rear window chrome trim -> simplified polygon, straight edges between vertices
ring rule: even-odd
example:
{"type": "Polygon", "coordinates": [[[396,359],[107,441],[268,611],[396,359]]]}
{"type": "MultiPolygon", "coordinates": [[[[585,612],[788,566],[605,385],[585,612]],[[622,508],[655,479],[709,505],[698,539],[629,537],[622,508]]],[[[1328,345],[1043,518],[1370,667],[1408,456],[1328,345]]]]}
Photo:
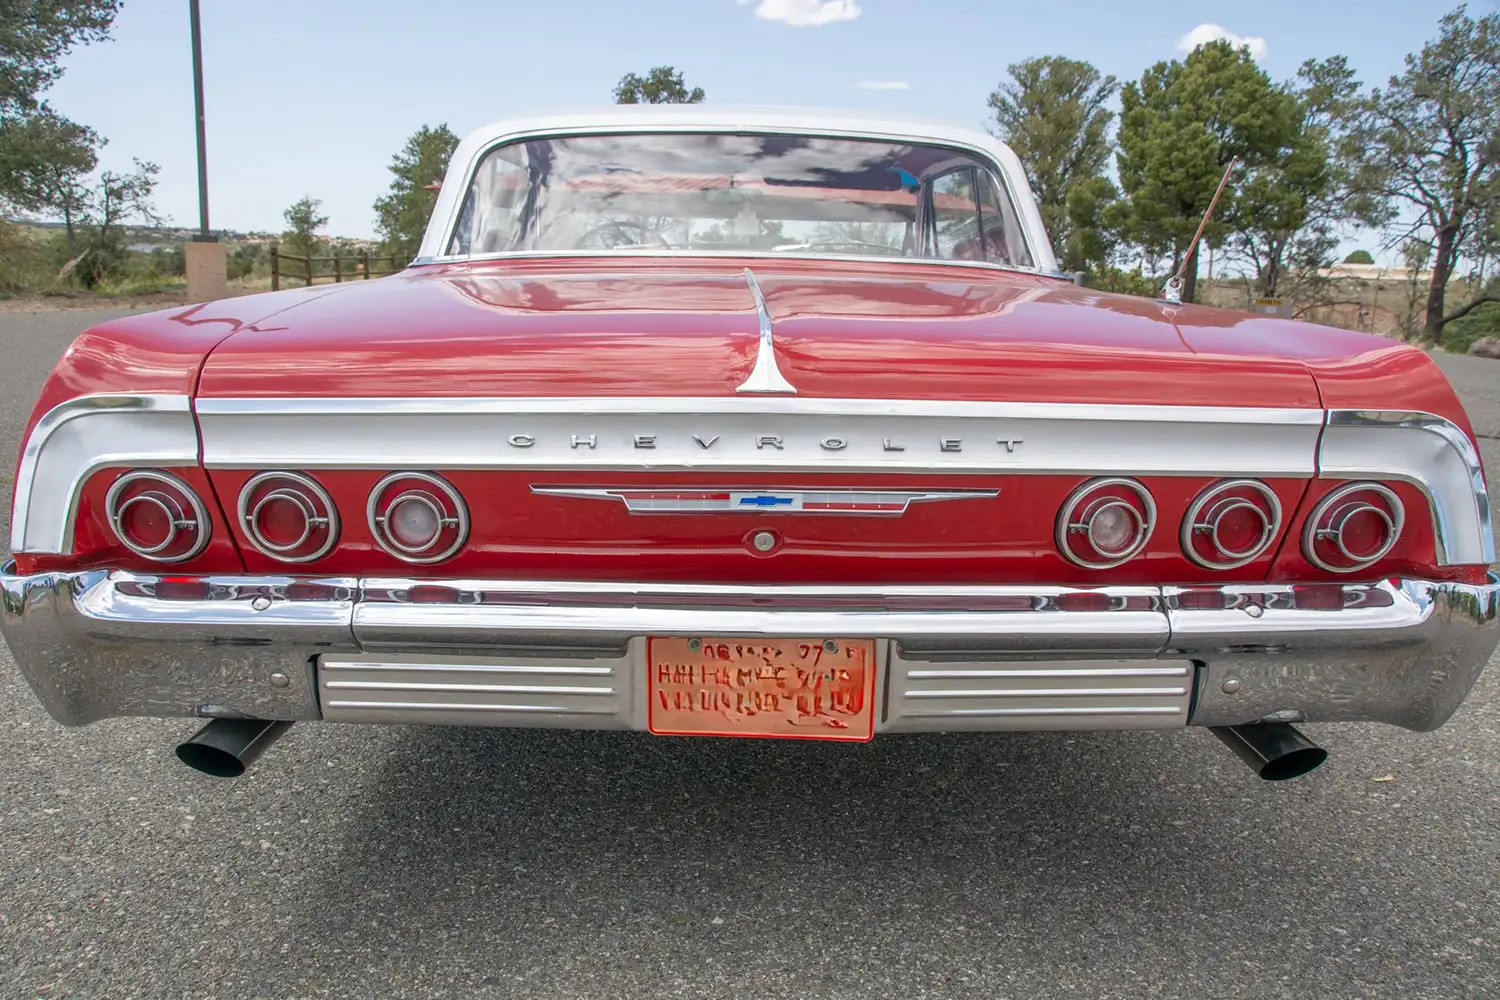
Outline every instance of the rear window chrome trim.
{"type": "Polygon", "coordinates": [[[962,152],[987,164],[998,178],[1021,223],[1021,234],[1032,261],[1052,260],[1051,246],[1040,252],[1041,235],[1033,231],[1006,165],[997,158],[994,151],[952,136],[928,136],[906,132],[820,126],[807,128],[767,125],[721,125],[665,122],[653,123],[559,125],[518,130],[494,137],[477,146],[463,167],[462,180],[453,191],[446,190],[456,177],[451,166],[432,219],[435,225],[446,202],[440,229],[430,225],[414,264],[450,263],[543,256],[550,257],[598,256],[616,258],[636,256],[730,256],[824,260],[833,259],[948,265],[962,263],[1001,270],[1061,277],[1060,273],[1040,266],[1032,267],[877,255],[771,254],[677,251],[513,251],[478,254],[450,254],[445,251],[451,246],[462,211],[463,201],[484,158],[496,148],[533,139],[601,135],[692,134],[721,135],[785,135],[916,144],[962,152]]]}

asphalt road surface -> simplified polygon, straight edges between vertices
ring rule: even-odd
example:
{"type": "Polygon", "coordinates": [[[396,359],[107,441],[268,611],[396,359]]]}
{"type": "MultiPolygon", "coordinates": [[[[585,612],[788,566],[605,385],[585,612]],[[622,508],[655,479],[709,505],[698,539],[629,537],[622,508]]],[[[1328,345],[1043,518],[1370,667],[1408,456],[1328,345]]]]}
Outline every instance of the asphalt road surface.
{"type": "MultiPolygon", "coordinates": [[[[1493,664],[1455,720],[1432,735],[1371,726],[1308,726],[1332,754],[1322,772],[1281,786],[1259,782],[1206,732],[889,737],[864,746],[656,739],[645,735],[300,725],[244,779],[216,782],[181,767],[170,750],[194,722],[119,720],[68,730],[47,718],[0,647],[0,997],[325,997],[1046,998],[1500,997],[1500,668],[1493,664]]],[[[104,313],[0,314],[0,453],[11,456],[41,379],[72,336],[104,313]]],[[[1500,434],[1500,363],[1446,359],[1481,433],[1500,434]]],[[[1500,468],[1494,439],[1485,442],[1490,469],[1500,468]]]]}

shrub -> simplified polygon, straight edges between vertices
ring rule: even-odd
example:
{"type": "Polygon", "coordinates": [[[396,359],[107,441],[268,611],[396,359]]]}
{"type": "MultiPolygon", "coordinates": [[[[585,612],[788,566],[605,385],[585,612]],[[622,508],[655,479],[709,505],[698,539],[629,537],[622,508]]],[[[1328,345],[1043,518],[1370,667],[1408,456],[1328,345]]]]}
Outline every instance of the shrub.
{"type": "Polygon", "coordinates": [[[1481,305],[1460,319],[1451,321],[1444,326],[1441,344],[1444,349],[1457,353],[1467,353],[1469,346],[1482,337],[1500,335],[1500,302],[1491,302],[1481,305]]]}
{"type": "Polygon", "coordinates": [[[1360,249],[1352,252],[1344,259],[1344,263],[1348,264],[1367,265],[1373,265],[1375,261],[1371,253],[1366,250],[1360,249]]]}

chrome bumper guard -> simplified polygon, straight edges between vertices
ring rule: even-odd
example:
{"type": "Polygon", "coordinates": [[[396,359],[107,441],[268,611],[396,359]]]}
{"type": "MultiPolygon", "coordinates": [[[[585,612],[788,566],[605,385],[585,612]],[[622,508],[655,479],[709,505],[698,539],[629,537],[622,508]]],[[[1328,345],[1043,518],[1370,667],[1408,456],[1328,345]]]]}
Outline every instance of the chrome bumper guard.
{"type": "Polygon", "coordinates": [[[1500,587],[1398,579],[1369,585],[1078,588],[1034,586],[873,587],[743,586],[281,577],[182,577],[103,570],[18,576],[5,566],[0,627],[22,672],[53,718],[74,726],[113,716],[191,716],[379,722],[645,729],[647,704],[646,635],[877,638],[877,730],[1164,728],[1276,721],[1380,721],[1416,730],[1436,729],[1457,709],[1500,641],[1500,587]]]}

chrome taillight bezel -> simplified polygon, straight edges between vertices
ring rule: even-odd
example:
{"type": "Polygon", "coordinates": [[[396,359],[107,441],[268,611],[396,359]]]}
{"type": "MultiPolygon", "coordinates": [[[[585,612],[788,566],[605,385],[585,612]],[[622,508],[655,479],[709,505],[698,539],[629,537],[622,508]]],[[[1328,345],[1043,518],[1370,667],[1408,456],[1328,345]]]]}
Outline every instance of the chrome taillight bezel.
{"type": "Polygon", "coordinates": [[[376,543],[388,554],[404,562],[419,565],[435,564],[448,560],[458,553],[468,539],[470,523],[466,505],[459,491],[442,477],[432,473],[403,471],[390,473],[377,482],[370,492],[367,504],[367,524],[376,543]],[[388,529],[388,515],[401,502],[420,502],[434,508],[438,514],[439,529],[430,545],[415,548],[402,544],[388,529]],[[414,482],[425,484],[433,490],[405,489],[388,499],[383,495],[394,485],[414,482]],[[440,549],[436,548],[450,529],[449,542],[440,549]]]}
{"type": "Polygon", "coordinates": [[[1188,509],[1181,528],[1180,541],[1184,554],[1197,565],[1212,570],[1229,570],[1246,566],[1267,553],[1281,533],[1284,513],[1282,505],[1274,490],[1264,482],[1251,479],[1236,479],[1217,482],[1201,492],[1188,509]],[[1226,513],[1247,506],[1255,510],[1262,520],[1261,538],[1253,548],[1237,553],[1229,552],[1219,541],[1217,535],[1219,525],[1226,513]],[[1227,558],[1214,560],[1197,551],[1196,535],[1208,532],[1211,544],[1216,551],[1226,554],[1227,558]],[[1250,490],[1262,498],[1265,507],[1233,494],[1250,490]]]}
{"type": "Polygon", "coordinates": [[[1135,479],[1112,477],[1091,480],[1078,487],[1069,497],[1059,512],[1056,527],[1055,539],[1059,552],[1071,562],[1086,569],[1103,570],[1117,567],[1136,557],[1147,547],[1157,525],[1157,509],[1154,499],[1144,485],[1135,479]],[[1081,556],[1073,550],[1072,535],[1080,533],[1089,533],[1094,520],[1106,509],[1118,505],[1128,507],[1137,521],[1138,538],[1127,548],[1115,553],[1105,554],[1089,542],[1095,554],[1105,556],[1098,559],[1081,556]],[[1079,507],[1096,494],[1101,494],[1082,513],[1088,518],[1078,522],[1079,507]],[[1139,506],[1120,499],[1119,493],[1129,491],[1139,500],[1139,506]]]}
{"type": "Polygon", "coordinates": [[[316,480],[302,473],[274,470],[259,473],[247,480],[240,490],[237,502],[238,522],[252,546],[263,555],[281,562],[297,564],[311,562],[326,556],[336,545],[340,530],[338,511],[329,493],[316,480]],[[288,545],[277,545],[265,537],[258,524],[258,516],[264,504],[275,498],[291,500],[303,510],[305,523],[302,536],[295,542],[288,545]],[[279,486],[258,497],[255,492],[265,483],[285,480],[304,491],[279,486]],[[298,552],[319,529],[326,535],[322,543],[308,551],[298,552]]]}
{"type": "Polygon", "coordinates": [[[185,481],[173,474],[157,470],[134,470],[118,476],[105,495],[105,515],[115,538],[131,552],[144,558],[161,563],[175,563],[188,560],[202,552],[211,535],[211,522],[206,507],[198,493],[185,481]],[[121,518],[125,509],[135,502],[152,502],[161,507],[170,520],[171,529],[166,539],[157,546],[142,546],[131,540],[121,524],[121,518]],[[122,499],[127,489],[137,483],[152,483],[173,491],[186,503],[187,511],[177,502],[177,498],[161,489],[150,490],[122,499]],[[192,531],[195,536],[192,544],[182,551],[166,555],[182,531],[192,531]]]}
{"type": "Polygon", "coordinates": [[[1336,489],[1321,499],[1309,516],[1303,531],[1302,545],[1304,557],[1313,565],[1330,573],[1347,574],[1365,570],[1387,557],[1399,541],[1405,524],[1404,504],[1393,490],[1381,484],[1372,482],[1354,482],[1336,489]],[[1342,539],[1339,529],[1323,523],[1330,515],[1340,518],[1340,526],[1355,514],[1367,510],[1373,511],[1385,522],[1388,533],[1387,541],[1373,554],[1358,558],[1349,552],[1342,539]],[[1339,566],[1329,562],[1317,553],[1317,540],[1330,537],[1337,538],[1337,546],[1350,562],[1349,566],[1339,566]],[[1349,499],[1360,493],[1372,493],[1384,501],[1389,509],[1384,510],[1374,504],[1349,499]]]}

